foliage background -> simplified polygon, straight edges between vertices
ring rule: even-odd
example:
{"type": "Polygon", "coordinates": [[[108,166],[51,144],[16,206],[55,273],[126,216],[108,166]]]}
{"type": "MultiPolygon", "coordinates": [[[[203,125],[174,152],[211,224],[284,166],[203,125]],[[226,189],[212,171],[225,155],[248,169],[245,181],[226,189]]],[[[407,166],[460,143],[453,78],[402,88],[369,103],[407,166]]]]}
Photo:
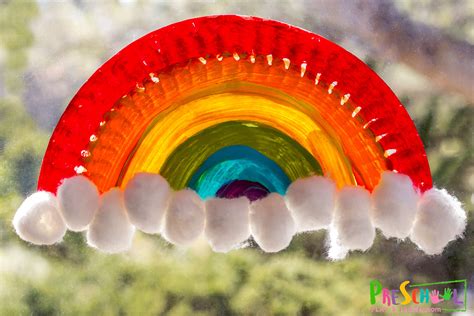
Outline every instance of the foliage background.
{"type": "MultiPolygon", "coordinates": [[[[369,312],[368,285],[370,279],[379,278],[385,286],[396,287],[405,279],[420,282],[468,278],[472,313],[474,274],[474,222],[473,218],[474,190],[474,108],[467,97],[438,86],[425,74],[417,72],[395,57],[386,56],[356,37],[351,30],[338,28],[321,22],[314,10],[308,10],[308,1],[148,1],[54,1],[0,0],[0,315],[89,315],[190,315],[276,314],[287,315],[361,315],[369,312]],[[131,252],[121,255],[104,255],[86,247],[82,234],[69,232],[60,246],[36,247],[23,242],[14,234],[11,223],[14,212],[26,195],[35,190],[38,171],[49,137],[60,115],[75,92],[97,67],[128,43],[157,28],[189,17],[219,13],[235,13],[273,18],[312,30],[338,43],[364,60],[386,80],[408,109],[420,132],[426,147],[435,182],[460,198],[469,212],[469,225],[464,239],[452,242],[441,256],[426,257],[410,242],[399,242],[378,237],[374,246],[365,254],[356,253],[340,263],[326,260],[325,237],[321,232],[297,236],[288,250],[276,255],[267,255],[254,248],[236,251],[226,255],[212,253],[204,243],[198,243],[188,250],[174,249],[159,238],[138,234],[131,252]]],[[[421,22],[472,45],[474,41],[474,0],[436,0],[414,1],[395,1],[395,8],[412,20],[421,22]]],[[[324,2],[309,1],[324,15],[324,2]]],[[[345,1],[335,1],[343,9],[345,1]]]]}

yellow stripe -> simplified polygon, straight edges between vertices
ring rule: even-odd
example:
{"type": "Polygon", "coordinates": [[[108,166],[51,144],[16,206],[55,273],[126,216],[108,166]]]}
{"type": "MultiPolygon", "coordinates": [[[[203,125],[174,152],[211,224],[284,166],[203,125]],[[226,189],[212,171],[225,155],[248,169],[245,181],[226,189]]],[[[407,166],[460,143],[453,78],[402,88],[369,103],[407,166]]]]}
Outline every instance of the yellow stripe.
{"type": "Polygon", "coordinates": [[[325,131],[329,126],[322,128],[307,115],[294,108],[265,97],[240,93],[222,93],[197,99],[177,107],[163,116],[159,116],[142,140],[140,145],[131,160],[122,182],[126,183],[136,172],[153,172],[158,173],[165,161],[178,146],[195,134],[211,126],[228,121],[245,120],[254,121],[268,125],[277,129],[291,137],[316,157],[324,171],[329,172],[339,186],[355,183],[350,164],[345,157],[341,147],[325,131]]]}

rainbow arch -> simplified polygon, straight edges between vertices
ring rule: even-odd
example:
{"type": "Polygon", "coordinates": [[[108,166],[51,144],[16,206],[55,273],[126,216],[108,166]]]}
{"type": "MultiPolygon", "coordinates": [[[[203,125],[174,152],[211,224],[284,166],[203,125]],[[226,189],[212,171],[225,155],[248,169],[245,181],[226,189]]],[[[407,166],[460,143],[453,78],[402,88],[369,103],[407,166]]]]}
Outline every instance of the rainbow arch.
{"type": "Polygon", "coordinates": [[[61,241],[67,230],[86,231],[88,245],[106,252],[121,252],[131,248],[136,228],[148,234],[161,234],[167,241],[183,247],[204,235],[214,251],[225,252],[242,247],[251,235],[260,248],[267,252],[276,252],[286,248],[296,233],[328,229],[328,257],[341,260],[349,251],[370,249],[378,228],[387,238],[410,239],[427,254],[439,254],[450,241],[463,235],[466,225],[466,214],[458,200],[442,189],[433,188],[426,154],[413,122],[394,94],[373,71],[357,58],[340,47],[313,33],[275,21],[239,16],[212,16],[183,21],[155,31],[130,44],[98,69],[72,99],[54,131],[44,157],[38,184],[38,191],[25,199],[13,217],[13,227],[22,239],[40,245],[50,245],[61,241]]]}
{"type": "Polygon", "coordinates": [[[313,33],[278,22],[251,17],[233,16],[212,16],[183,21],[152,32],[126,47],[97,70],[72,99],[53,133],[43,161],[37,189],[55,192],[62,180],[81,173],[93,181],[102,193],[116,186],[124,187],[137,172],[161,173],[175,190],[189,187],[198,188],[204,197],[212,196],[214,191],[232,179],[277,185],[268,190],[283,193],[290,181],[315,174],[323,174],[333,179],[339,188],[349,184],[365,186],[370,191],[377,185],[384,170],[391,170],[408,175],[422,192],[433,186],[425,151],[412,120],[398,99],[382,80],[360,60],[342,48],[313,33]]]}

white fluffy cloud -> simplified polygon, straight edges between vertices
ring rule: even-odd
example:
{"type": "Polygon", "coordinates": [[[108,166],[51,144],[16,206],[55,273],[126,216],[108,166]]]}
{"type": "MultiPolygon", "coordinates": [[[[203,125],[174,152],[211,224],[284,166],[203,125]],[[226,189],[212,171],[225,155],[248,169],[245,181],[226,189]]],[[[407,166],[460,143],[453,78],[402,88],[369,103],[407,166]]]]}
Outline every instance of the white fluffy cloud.
{"type": "Polygon", "coordinates": [[[460,202],[444,190],[430,189],[420,196],[408,176],[387,171],[383,173],[380,182],[371,194],[362,187],[348,186],[337,192],[334,183],[329,179],[317,176],[297,180],[291,184],[285,197],[274,193],[252,203],[245,197],[234,199],[213,199],[203,202],[196,192],[190,189],[173,192],[164,178],[155,174],[140,173],[134,176],[123,193],[119,188],[114,188],[100,196],[94,184],[85,176],[77,176],[64,180],[59,188],[57,199],[51,192],[39,191],[30,196],[22,203],[13,219],[13,225],[20,238],[35,244],[48,245],[61,241],[67,229],[80,231],[88,228],[87,237],[88,244],[105,252],[114,253],[128,250],[131,246],[136,227],[147,233],[159,233],[172,244],[187,246],[200,237],[202,232],[215,252],[227,252],[238,247],[251,235],[264,252],[278,252],[288,247],[295,233],[325,228],[329,229],[329,259],[342,259],[352,250],[367,250],[373,243],[375,236],[375,227],[379,227],[385,236],[403,239],[408,236],[421,249],[428,254],[439,254],[449,242],[462,235],[466,226],[466,214],[460,202]]]}
{"type": "Polygon", "coordinates": [[[184,246],[189,245],[199,237],[203,231],[205,219],[204,206],[203,202],[194,190],[187,189],[173,193],[169,203],[168,209],[165,215],[165,220],[162,233],[165,239],[174,244],[184,246]]]}
{"type": "Polygon", "coordinates": [[[84,176],[80,175],[71,178],[65,179],[58,189],[57,196],[59,209],[64,219],[69,230],[76,231],[81,231],[85,230],[92,220],[99,207],[99,193],[94,183],[84,176]]]}
{"type": "Polygon", "coordinates": [[[371,206],[371,202],[370,193],[362,187],[352,187],[346,186],[338,192],[336,203],[336,207],[333,221],[330,228],[330,245],[329,256],[334,259],[341,259],[348,250],[367,250],[373,243],[375,236],[375,229],[370,219],[369,213],[371,206]]]}
{"type": "Polygon", "coordinates": [[[124,198],[125,204],[131,223],[144,232],[152,234],[161,232],[162,219],[166,210],[171,192],[168,182],[161,176],[157,174],[143,173],[138,173],[128,182],[124,192],[124,198]]]}
{"type": "Polygon", "coordinates": [[[379,183],[372,193],[373,202],[372,217],[373,222],[376,227],[381,229],[382,233],[387,237],[394,237],[404,239],[409,235],[412,228],[416,213],[419,196],[415,189],[409,176],[388,171],[384,171],[382,175],[379,183]]]}
{"type": "Polygon", "coordinates": [[[211,246],[212,249],[217,252],[227,252],[237,247],[242,242],[246,240],[250,236],[249,223],[249,200],[245,197],[234,199],[211,199],[206,202],[206,221],[204,233],[211,246]]]}
{"type": "Polygon", "coordinates": [[[114,253],[126,251],[131,248],[135,229],[128,219],[124,205],[122,192],[118,188],[114,188],[103,194],[100,208],[99,209],[89,227],[87,235],[88,244],[105,252],[114,253]]]}
{"type": "Polygon", "coordinates": [[[276,193],[272,193],[266,197],[251,204],[250,219],[250,231],[255,240],[262,250],[269,252],[277,252],[284,249],[289,246],[293,236],[296,232],[296,225],[286,205],[283,197],[276,193]]]}
{"type": "Polygon", "coordinates": [[[446,245],[451,241],[462,234],[466,226],[466,214],[462,207],[460,202],[454,197],[448,194],[444,189],[441,190],[433,188],[423,194],[419,203],[415,221],[410,238],[414,242],[426,253],[432,255],[441,253],[446,245]]]}
{"type": "Polygon", "coordinates": [[[331,179],[319,176],[299,179],[293,182],[289,187],[286,196],[287,205],[296,223],[298,232],[318,230],[328,228],[331,222],[333,215],[335,203],[335,198],[336,188],[334,183],[331,179]]]}
{"type": "Polygon", "coordinates": [[[21,205],[17,211],[13,219],[13,225],[17,234],[24,240],[39,245],[50,245],[61,241],[66,232],[66,225],[58,210],[56,197],[51,193],[43,191],[39,191],[28,197],[21,205]]]}

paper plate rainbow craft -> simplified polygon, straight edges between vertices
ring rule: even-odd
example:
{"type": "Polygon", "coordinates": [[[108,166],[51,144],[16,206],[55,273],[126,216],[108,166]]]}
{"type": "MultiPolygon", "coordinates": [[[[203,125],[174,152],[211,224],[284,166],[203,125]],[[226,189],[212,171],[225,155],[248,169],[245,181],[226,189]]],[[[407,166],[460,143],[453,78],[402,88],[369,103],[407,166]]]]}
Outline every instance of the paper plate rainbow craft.
{"type": "Polygon", "coordinates": [[[287,247],[295,233],[328,228],[330,243],[329,254],[330,258],[343,258],[349,250],[367,250],[372,244],[378,227],[386,237],[409,238],[428,254],[440,253],[447,243],[463,234],[466,216],[459,202],[445,191],[434,188],[425,151],[413,122],[393,92],[368,66],[344,49],[316,34],[279,22],[259,18],[228,15],[195,18],[167,26],[151,33],[130,44],[99,68],[75,95],[56,126],[45,154],[36,192],[21,205],[13,221],[14,227],[21,238],[36,244],[51,244],[61,241],[67,229],[78,231],[86,230],[89,245],[108,252],[124,251],[131,246],[135,229],[150,233],[161,233],[165,239],[178,245],[187,245],[203,235],[214,250],[224,252],[241,247],[251,235],[263,251],[275,252],[287,247]]]}

